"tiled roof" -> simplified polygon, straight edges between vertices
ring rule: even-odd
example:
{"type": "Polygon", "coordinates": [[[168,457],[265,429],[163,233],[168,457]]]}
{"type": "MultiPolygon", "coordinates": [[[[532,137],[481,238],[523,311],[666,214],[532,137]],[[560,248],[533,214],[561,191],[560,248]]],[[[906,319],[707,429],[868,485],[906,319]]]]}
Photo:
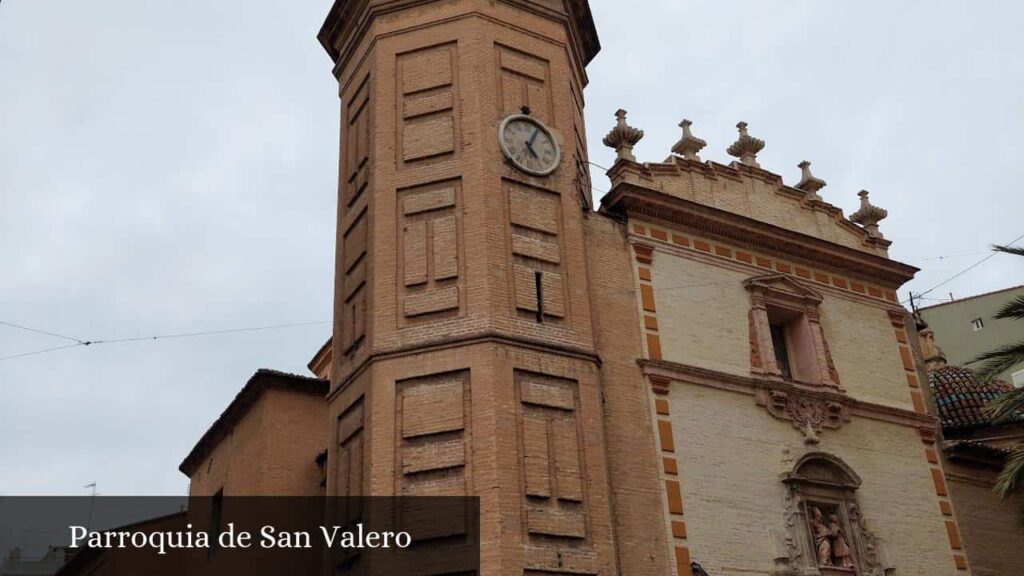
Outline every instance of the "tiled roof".
{"type": "MultiPolygon", "coordinates": [[[[948,365],[928,373],[931,389],[938,408],[940,421],[944,429],[968,428],[988,425],[992,422],[984,409],[985,405],[1002,394],[1011,390],[1012,386],[1005,382],[999,380],[988,383],[981,383],[970,369],[948,365]]],[[[1019,414],[1016,419],[1024,421],[1024,414],[1019,414]]]]}
{"type": "Polygon", "coordinates": [[[961,449],[976,450],[1001,457],[1009,456],[1012,452],[1012,449],[999,447],[992,444],[974,440],[958,440],[953,442],[947,447],[951,449],[961,449]]]}

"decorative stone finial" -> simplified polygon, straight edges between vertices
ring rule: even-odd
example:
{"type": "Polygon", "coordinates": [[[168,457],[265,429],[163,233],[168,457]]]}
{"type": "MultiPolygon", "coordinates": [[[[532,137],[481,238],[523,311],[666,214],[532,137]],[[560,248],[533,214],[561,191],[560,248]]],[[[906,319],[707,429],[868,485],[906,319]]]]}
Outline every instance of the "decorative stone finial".
{"type": "Polygon", "coordinates": [[[810,197],[816,200],[823,200],[818,193],[819,190],[827,185],[826,181],[816,177],[810,172],[811,162],[804,160],[797,165],[802,170],[802,177],[799,183],[794,187],[808,193],[810,197]]]}
{"type": "Polygon", "coordinates": [[[926,325],[924,329],[919,331],[919,335],[922,353],[926,371],[930,372],[946,366],[947,360],[944,353],[935,341],[934,332],[926,325]]]}
{"type": "Polygon", "coordinates": [[[692,135],[690,128],[693,122],[685,118],[679,125],[682,129],[683,133],[681,139],[672,147],[671,151],[676,154],[688,160],[697,161],[701,161],[697,153],[707,145],[706,141],[692,135]]]}
{"type": "Polygon", "coordinates": [[[867,231],[869,236],[873,238],[883,238],[878,227],[878,223],[887,217],[887,211],[881,208],[872,205],[869,200],[869,191],[863,190],[858,193],[860,200],[860,209],[850,216],[850,220],[862,226],[867,231]]]}
{"type": "Polygon", "coordinates": [[[636,160],[632,152],[633,147],[644,137],[644,131],[627,125],[626,119],[627,111],[620,109],[615,113],[617,120],[616,126],[603,138],[603,143],[616,151],[618,160],[626,160],[635,162],[636,160]]]}
{"type": "Polygon", "coordinates": [[[741,121],[737,125],[740,134],[738,140],[727,149],[727,153],[732,156],[737,157],[742,164],[759,168],[760,166],[756,161],[756,154],[766,146],[764,141],[753,137],[748,134],[746,122],[741,121]]]}

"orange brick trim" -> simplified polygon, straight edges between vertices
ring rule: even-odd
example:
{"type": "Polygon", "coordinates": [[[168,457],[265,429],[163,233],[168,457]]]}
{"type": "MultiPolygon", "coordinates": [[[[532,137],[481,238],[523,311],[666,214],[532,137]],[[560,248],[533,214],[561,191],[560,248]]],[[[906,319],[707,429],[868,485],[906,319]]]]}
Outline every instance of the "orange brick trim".
{"type": "MultiPolygon", "coordinates": [[[[644,333],[647,357],[655,360],[663,358],[656,314],[656,305],[654,289],[652,282],[653,246],[643,243],[634,243],[633,247],[637,264],[637,283],[641,308],[640,313],[643,319],[644,333]]],[[[667,232],[662,231],[664,237],[660,234],[654,235],[651,229],[652,236],[666,242],[668,238],[667,232]]],[[[644,234],[638,231],[638,225],[634,224],[633,229],[635,233],[644,234]]],[[[667,385],[661,393],[667,393],[667,385]]]]}
{"type": "Polygon", "coordinates": [[[648,332],[646,337],[648,352],[648,357],[653,360],[660,360],[662,357],[660,341],[660,337],[654,333],[648,332]]]}
{"type": "MultiPolygon", "coordinates": [[[[632,223],[631,230],[634,235],[649,238],[657,242],[693,250],[717,257],[767,269],[809,280],[844,291],[884,302],[897,303],[896,294],[892,290],[870,285],[847,276],[836,274],[821,270],[813,270],[789,261],[757,254],[715,242],[710,239],[689,236],[661,227],[639,223],[632,223]]],[[[634,244],[635,248],[639,246],[646,251],[642,257],[638,251],[637,258],[639,262],[650,263],[653,247],[648,245],[634,244]]]]}
{"type": "Polygon", "coordinates": [[[687,535],[685,522],[681,520],[672,520],[671,525],[672,533],[673,537],[681,539],[686,539],[687,535]]]}
{"type": "Polygon", "coordinates": [[[666,420],[658,420],[659,443],[662,451],[665,452],[675,452],[675,447],[672,435],[672,429],[671,422],[666,420]]]}
{"type": "MultiPolygon", "coordinates": [[[[675,452],[675,444],[671,420],[666,418],[670,415],[670,406],[668,400],[655,396],[653,402],[657,430],[658,444],[664,475],[665,501],[667,509],[671,517],[668,528],[677,564],[677,574],[691,574],[688,548],[680,543],[686,541],[688,536],[686,523],[682,517],[684,513],[684,503],[681,484],[678,478],[679,471],[675,452]]],[[[667,393],[670,382],[667,378],[655,375],[649,375],[652,385],[652,389],[657,395],[662,388],[667,393]]]]}
{"type": "Polygon", "coordinates": [[[948,496],[948,492],[943,473],[941,469],[932,467],[931,470],[932,478],[936,494],[943,497],[948,496]]]}
{"type": "Polygon", "coordinates": [[[677,463],[675,459],[670,457],[663,457],[662,461],[665,473],[671,475],[678,475],[678,470],[677,463]]]}
{"type": "Polygon", "coordinates": [[[676,480],[665,480],[665,486],[668,499],[668,508],[670,513],[681,515],[683,514],[683,501],[680,483],[676,480]]]}
{"type": "MultiPolygon", "coordinates": [[[[951,550],[955,552],[962,551],[962,543],[950,500],[944,474],[935,448],[936,432],[934,428],[919,427],[918,432],[922,441],[926,446],[924,453],[931,475],[935,492],[939,502],[939,510],[943,517],[951,550]]],[[[888,313],[894,332],[894,336],[904,370],[910,397],[915,413],[926,414],[927,410],[920,386],[916,367],[909,344],[906,312],[902,309],[890,309],[888,313]]],[[[956,568],[965,571],[969,570],[966,557],[961,553],[955,553],[953,557],[956,568]]],[[[886,292],[885,299],[895,300],[895,295],[886,292]]]]}
{"type": "Polygon", "coordinates": [[[675,557],[677,565],[677,570],[676,572],[677,576],[692,576],[692,572],[690,556],[688,548],[685,546],[675,546],[675,557]]]}

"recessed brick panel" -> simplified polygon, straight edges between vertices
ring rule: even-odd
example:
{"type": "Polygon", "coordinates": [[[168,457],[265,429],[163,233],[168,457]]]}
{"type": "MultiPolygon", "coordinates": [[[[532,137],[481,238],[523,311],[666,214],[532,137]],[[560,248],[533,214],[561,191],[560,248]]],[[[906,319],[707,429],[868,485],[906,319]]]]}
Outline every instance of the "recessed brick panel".
{"type": "Polygon", "coordinates": [[[556,264],[560,262],[560,246],[555,242],[547,239],[532,237],[521,234],[513,234],[512,239],[512,245],[513,253],[522,256],[542,261],[556,264]]]}
{"type": "Polygon", "coordinates": [[[456,203],[456,189],[454,185],[452,186],[444,186],[434,189],[425,189],[421,191],[404,195],[402,202],[403,214],[407,216],[445,208],[454,207],[456,203]]]}
{"type": "Polygon", "coordinates": [[[468,379],[470,373],[462,371],[426,376],[395,382],[396,404],[397,467],[400,472],[396,488],[400,494],[417,495],[459,495],[465,493],[466,439],[468,420],[466,416],[470,406],[468,379]]]}
{"type": "Polygon", "coordinates": [[[553,235],[559,235],[560,202],[558,194],[539,190],[506,181],[504,185],[508,188],[509,208],[510,217],[513,225],[553,235]]]}
{"type": "Polygon", "coordinates": [[[402,424],[401,431],[402,438],[408,438],[445,432],[462,430],[464,426],[463,415],[463,382],[461,378],[439,378],[420,380],[402,384],[401,397],[402,424]]]}
{"type": "Polygon", "coordinates": [[[413,164],[418,161],[453,154],[457,147],[458,130],[455,106],[458,99],[456,76],[457,47],[455,43],[445,43],[397,55],[397,81],[400,93],[397,114],[399,129],[398,159],[401,166],[413,164]]]}
{"type": "Polygon", "coordinates": [[[539,118],[550,126],[557,125],[552,113],[553,107],[553,96],[551,92],[550,65],[547,60],[507,46],[496,44],[498,70],[499,106],[497,117],[520,113],[522,106],[529,106],[532,116],[539,118]]]}
{"type": "Polygon", "coordinates": [[[416,317],[424,315],[459,309],[459,289],[455,286],[448,287],[411,293],[405,297],[403,312],[408,317],[416,317]]]}
{"type": "Polygon", "coordinates": [[[576,417],[577,385],[575,381],[516,370],[515,376],[520,404],[520,448],[523,465],[524,485],[527,510],[527,531],[531,534],[577,538],[585,537],[583,507],[583,490],[582,457],[579,438],[579,424],[576,417]]]}
{"type": "Polygon", "coordinates": [[[461,213],[459,209],[461,194],[461,184],[458,180],[436,182],[399,191],[399,271],[401,282],[397,293],[403,317],[409,321],[422,322],[435,314],[445,313],[445,317],[458,313],[462,306],[460,259],[462,252],[461,213]]]}

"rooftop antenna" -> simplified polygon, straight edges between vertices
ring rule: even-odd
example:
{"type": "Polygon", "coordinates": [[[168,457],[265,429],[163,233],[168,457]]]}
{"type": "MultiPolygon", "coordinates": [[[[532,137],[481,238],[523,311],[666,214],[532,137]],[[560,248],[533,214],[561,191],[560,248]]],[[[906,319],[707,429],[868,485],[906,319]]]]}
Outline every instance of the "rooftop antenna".
{"type": "Polygon", "coordinates": [[[97,483],[95,481],[91,483],[84,486],[84,488],[91,488],[88,522],[87,523],[87,531],[91,529],[91,524],[93,516],[94,506],[95,502],[95,498],[97,495],[96,486],[97,488],[97,483]]]}

